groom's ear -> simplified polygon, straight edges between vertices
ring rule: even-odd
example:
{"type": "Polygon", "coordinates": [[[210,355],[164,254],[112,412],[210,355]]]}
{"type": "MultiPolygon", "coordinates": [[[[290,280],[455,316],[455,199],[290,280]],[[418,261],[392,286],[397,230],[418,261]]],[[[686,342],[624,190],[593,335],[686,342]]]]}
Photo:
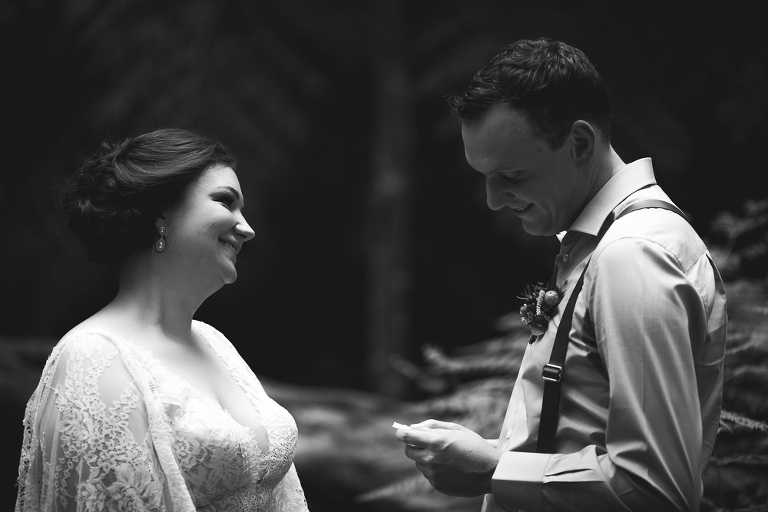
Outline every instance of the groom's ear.
{"type": "Polygon", "coordinates": [[[577,120],[571,126],[566,144],[569,144],[569,153],[571,157],[577,165],[582,166],[591,162],[594,155],[596,140],[596,133],[593,127],[587,121],[577,120]]]}

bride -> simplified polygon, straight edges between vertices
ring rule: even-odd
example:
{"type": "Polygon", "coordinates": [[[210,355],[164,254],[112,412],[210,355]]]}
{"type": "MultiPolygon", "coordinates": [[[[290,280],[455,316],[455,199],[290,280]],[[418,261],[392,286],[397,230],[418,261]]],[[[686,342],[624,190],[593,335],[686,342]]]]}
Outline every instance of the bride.
{"type": "Polygon", "coordinates": [[[70,228],[81,238],[90,260],[112,264],[119,275],[119,288],[112,302],[65,334],[50,354],[38,386],[27,404],[15,511],[260,511],[291,512],[308,510],[293,462],[298,431],[291,414],[267,396],[255,375],[222,332],[192,317],[205,299],[237,278],[236,259],[243,244],[255,235],[243,216],[244,199],[235,171],[235,158],[220,144],[187,130],[163,129],[114,144],[107,143],[77,171],[62,197],[70,228]]]}

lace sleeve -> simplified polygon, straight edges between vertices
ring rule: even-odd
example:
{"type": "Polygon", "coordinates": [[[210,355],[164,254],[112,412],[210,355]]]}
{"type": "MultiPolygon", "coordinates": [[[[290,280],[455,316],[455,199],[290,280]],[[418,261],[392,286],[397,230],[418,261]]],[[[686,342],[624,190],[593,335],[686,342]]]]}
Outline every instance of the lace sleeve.
{"type": "Polygon", "coordinates": [[[307,504],[294,464],[291,465],[287,473],[276,487],[273,494],[275,503],[274,512],[308,512],[307,504]]]}
{"type": "Polygon", "coordinates": [[[162,472],[159,467],[148,429],[147,413],[141,396],[116,348],[108,341],[96,334],[85,334],[69,338],[59,343],[46,364],[39,386],[28,403],[24,421],[24,438],[20,463],[16,511],[56,511],[67,510],[90,511],[164,511],[168,502],[162,472]]]}

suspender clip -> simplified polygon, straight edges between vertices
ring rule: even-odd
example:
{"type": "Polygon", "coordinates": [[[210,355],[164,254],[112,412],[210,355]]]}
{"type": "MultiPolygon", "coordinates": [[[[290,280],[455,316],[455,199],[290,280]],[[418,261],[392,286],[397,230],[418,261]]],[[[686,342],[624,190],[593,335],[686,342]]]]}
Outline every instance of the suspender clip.
{"type": "Polygon", "coordinates": [[[542,376],[544,380],[551,381],[556,383],[561,381],[563,371],[562,367],[549,363],[547,363],[543,368],[542,376]]]}

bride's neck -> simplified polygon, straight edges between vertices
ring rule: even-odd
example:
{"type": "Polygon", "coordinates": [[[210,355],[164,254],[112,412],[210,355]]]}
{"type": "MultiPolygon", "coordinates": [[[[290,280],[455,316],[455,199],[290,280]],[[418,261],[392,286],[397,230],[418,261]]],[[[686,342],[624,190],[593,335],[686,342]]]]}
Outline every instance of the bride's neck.
{"type": "Polygon", "coordinates": [[[152,330],[158,330],[169,338],[184,339],[190,338],[192,320],[203,299],[199,298],[186,284],[172,281],[146,267],[138,268],[134,265],[123,268],[120,274],[118,293],[106,308],[111,311],[118,312],[135,321],[139,326],[152,330]]]}

